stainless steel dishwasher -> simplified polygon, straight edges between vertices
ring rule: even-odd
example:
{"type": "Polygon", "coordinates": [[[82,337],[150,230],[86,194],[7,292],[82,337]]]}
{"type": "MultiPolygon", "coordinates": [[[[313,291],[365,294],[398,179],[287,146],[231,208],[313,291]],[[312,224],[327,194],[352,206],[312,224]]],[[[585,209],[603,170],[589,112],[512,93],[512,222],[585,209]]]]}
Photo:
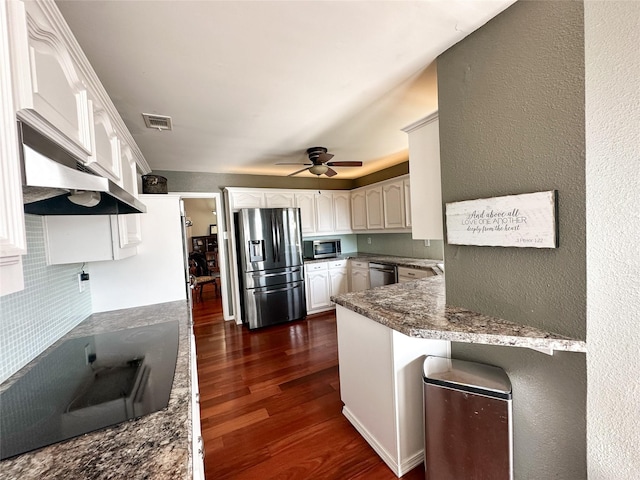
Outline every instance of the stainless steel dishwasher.
{"type": "Polygon", "coordinates": [[[370,288],[397,283],[397,268],[395,265],[369,262],[370,288]]]}

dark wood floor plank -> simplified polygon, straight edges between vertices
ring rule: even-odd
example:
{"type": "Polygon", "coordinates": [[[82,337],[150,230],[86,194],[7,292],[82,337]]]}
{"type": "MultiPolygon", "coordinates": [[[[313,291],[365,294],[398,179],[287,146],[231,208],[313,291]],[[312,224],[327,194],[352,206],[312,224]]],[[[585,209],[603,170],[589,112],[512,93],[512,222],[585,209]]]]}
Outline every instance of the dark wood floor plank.
{"type": "MultiPolygon", "coordinates": [[[[199,379],[201,422],[205,453],[205,475],[207,480],[254,479],[392,480],[396,478],[393,473],[341,413],[343,405],[340,400],[335,313],[308,316],[307,320],[251,331],[223,319],[220,297],[213,297],[213,292],[204,292],[204,301],[195,304],[193,310],[199,379]]],[[[424,480],[424,470],[421,464],[402,478],[411,480],[424,480]]]]}

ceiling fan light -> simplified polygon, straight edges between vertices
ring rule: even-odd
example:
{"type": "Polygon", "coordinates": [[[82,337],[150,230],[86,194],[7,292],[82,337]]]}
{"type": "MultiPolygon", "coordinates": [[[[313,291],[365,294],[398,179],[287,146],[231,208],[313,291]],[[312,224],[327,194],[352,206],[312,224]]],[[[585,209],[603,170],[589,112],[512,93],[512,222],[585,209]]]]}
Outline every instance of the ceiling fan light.
{"type": "Polygon", "coordinates": [[[329,168],[328,166],[324,165],[314,165],[309,168],[309,170],[311,173],[319,176],[327,172],[329,168]]]}

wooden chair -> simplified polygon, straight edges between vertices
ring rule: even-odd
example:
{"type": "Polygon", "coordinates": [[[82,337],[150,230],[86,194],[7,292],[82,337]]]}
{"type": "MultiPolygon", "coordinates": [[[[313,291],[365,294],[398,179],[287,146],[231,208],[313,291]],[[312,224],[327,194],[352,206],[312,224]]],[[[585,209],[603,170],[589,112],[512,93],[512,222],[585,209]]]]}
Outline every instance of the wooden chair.
{"type": "Polygon", "coordinates": [[[189,259],[190,283],[194,293],[193,297],[195,302],[199,301],[203,302],[203,287],[208,284],[213,284],[216,297],[219,297],[219,291],[218,280],[220,276],[219,270],[211,270],[212,263],[201,253],[195,252],[189,255],[189,259]]]}

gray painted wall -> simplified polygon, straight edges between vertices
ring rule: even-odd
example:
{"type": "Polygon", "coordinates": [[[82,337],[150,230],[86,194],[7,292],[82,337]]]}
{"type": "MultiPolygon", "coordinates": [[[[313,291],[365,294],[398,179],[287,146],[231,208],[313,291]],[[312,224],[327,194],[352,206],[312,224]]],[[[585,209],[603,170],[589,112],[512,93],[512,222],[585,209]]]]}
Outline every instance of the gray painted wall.
{"type": "MultiPolygon", "coordinates": [[[[559,220],[560,248],[549,250],[444,245],[447,303],[585,340],[586,328],[585,187],[584,52],[583,2],[565,1],[520,1],[440,56],[438,60],[438,86],[443,202],[557,189],[559,193],[559,220]]],[[[512,379],[514,395],[515,479],[547,478],[570,479],[586,478],[586,369],[584,353],[556,353],[553,357],[524,349],[453,344],[452,356],[502,366],[512,379]]]]}
{"type": "Polygon", "coordinates": [[[385,233],[383,234],[357,234],[357,251],[360,253],[367,253],[398,256],[416,258],[423,258],[443,260],[443,240],[430,240],[428,246],[425,246],[424,240],[413,240],[411,233],[401,233],[393,234],[385,233]]]}
{"type": "Polygon", "coordinates": [[[164,176],[167,180],[168,190],[172,192],[217,192],[226,187],[268,188],[301,189],[349,190],[409,173],[408,161],[382,170],[356,179],[324,178],[308,178],[229,174],[154,170],[152,174],[164,176]]]}

